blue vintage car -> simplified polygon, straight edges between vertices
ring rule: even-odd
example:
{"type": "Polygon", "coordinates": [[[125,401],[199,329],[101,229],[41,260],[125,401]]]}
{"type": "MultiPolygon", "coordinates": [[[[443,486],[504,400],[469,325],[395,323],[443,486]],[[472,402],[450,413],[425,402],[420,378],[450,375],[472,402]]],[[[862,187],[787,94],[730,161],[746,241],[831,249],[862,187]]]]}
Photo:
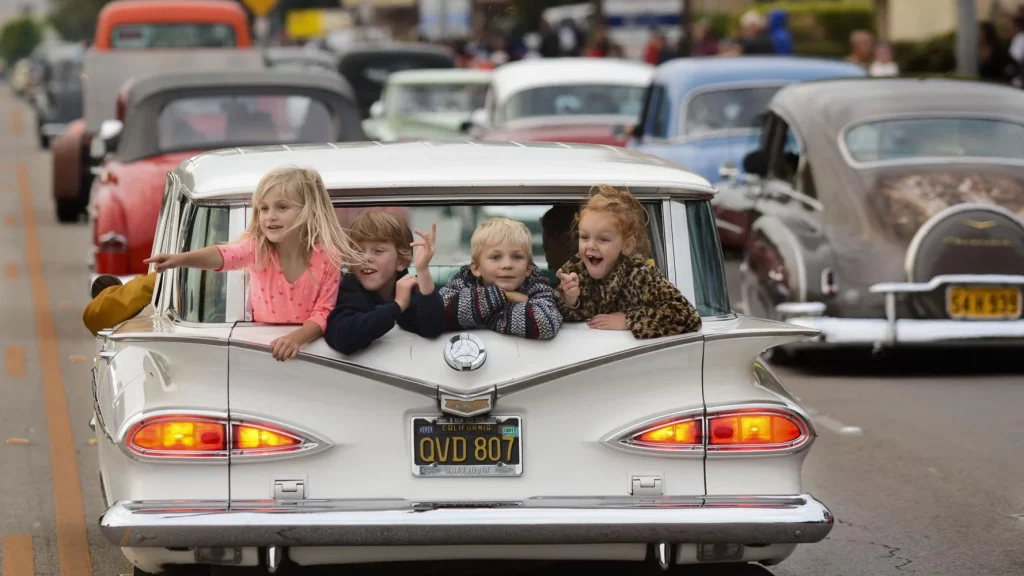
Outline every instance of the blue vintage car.
{"type": "Polygon", "coordinates": [[[722,247],[728,252],[742,252],[749,228],[752,199],[731,184],[737,183],[744,155],[759,147],[761,136],[761,118],[774,94],[783,86],[795,82],[833,78],[867,76],[866,70],[857,65],[843,61],[787,56],[748,56],[731,58],[715,57],[675,59],[658,66],[647,94],[639,123],[632,128],[627,147],[652,154],[686,167],[719,186],[719,192],[713,202],[722,247]]]}
{"type": "Polygon", "coordinates": [[[711,57],[674,59],[657,67],[640,119],[627,146],[683,165],[712,182],[720,180],[720,168],[727,162],[739,167],[745,154],[758,147],[760,131],[760,118],[771,98],[780,87],[793,82],[828,78],[866,76],[866,71],[862,67],[845,61],[783,56],[748,56],[744,57],[711,57]]]}

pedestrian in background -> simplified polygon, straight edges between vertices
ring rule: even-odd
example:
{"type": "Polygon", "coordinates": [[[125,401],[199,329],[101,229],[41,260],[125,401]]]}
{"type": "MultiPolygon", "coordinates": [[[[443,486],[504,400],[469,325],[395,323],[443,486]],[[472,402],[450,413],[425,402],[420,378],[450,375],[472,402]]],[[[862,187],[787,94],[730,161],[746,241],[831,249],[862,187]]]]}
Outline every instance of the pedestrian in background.
{"type": "Polygon", "coordinates": [[[874,60],[874,41],[873,36],[868,30],[855,30],[850,37],[851,53],[847,56],[846,60],[868,69],[874,60]]]}
{"type": "Polygon", "coordinates": [[[788,29],[788,13],[780,9],[774,9],[769,14],[769,35],[772,45],[774,53],[779,54],[792,54],[794,50],[792,35],[788,29]]]}
{"type": "Polygon", "coordinates": [[[882,42],[878,44],[875,50],[875,56],[874,60],[869,68],[869,75],[879,77],[890,77],[899,75],[899,67],[893,60],[892,50],[890,44],[882,42]]]}
{"type": "Polygon", "coordinates": [[[767,35],[765,29],[766,28],[763,16],[755,10],[751,9],[746,12],[741,18],[741,32],[738,43],[744,55],[759,54],[771,54],[775,51],[771,40],[767,35]]]}
{"type": "MultiPolygon", "coordinates": [[[[707,19],[703,19],[695,23],[693,30],[692,56],[710,56],[719,54],[719,40],[710,29],[710,24],[707,19]]],[[[685,43],[685,38],[680,40],[680,44],[685,43]]],[[[678,51],[683,54],[683,49],[678,51]]]]}
{"type": "Polygon", "coordinates": [[[978,69],[979,77],[985,81],[1001,83],[1008,83],[1014,75],[1015,67],[1007,48],[999,39],[995,25],[989,21],[981,21],[978,28],[978,56],[979,62],[978,69]]]}

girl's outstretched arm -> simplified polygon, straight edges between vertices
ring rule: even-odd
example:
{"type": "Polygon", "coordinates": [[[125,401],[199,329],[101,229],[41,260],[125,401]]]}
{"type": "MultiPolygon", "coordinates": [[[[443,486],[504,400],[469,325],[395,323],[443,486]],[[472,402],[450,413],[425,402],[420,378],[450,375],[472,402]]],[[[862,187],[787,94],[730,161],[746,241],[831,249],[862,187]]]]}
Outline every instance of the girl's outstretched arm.
{"type": "Polygon", "coordinates": [[[217,246],[210,246],[193,251],[177,254],[157,254],[145,260],[145,264],[155,264],[155,271],[160,272],[178,267],[214,270],[222,269],[225,260],[217,246]]]}

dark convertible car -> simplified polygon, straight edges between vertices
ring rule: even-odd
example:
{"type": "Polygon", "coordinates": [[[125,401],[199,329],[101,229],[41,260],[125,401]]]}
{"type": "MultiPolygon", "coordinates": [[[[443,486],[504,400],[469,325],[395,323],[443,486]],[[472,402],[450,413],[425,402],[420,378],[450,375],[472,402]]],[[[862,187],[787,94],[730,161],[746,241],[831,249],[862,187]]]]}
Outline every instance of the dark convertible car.
{"type": "Polygon", "coordinates": [[[891,346],[957,344],[1023,344],[1024,338],[1021,301],[1024,273],[1024,93],[1012,88],[964,81],[932,79],[846,79],[791,85],[779,91],[770,103],[760,147],[744,158],[744,170],[754,176],[723,184],[754,199],[741,274],[744,305],[748,313],[821,330],[817,345],[868,346],[878,350],[891,346]]]}

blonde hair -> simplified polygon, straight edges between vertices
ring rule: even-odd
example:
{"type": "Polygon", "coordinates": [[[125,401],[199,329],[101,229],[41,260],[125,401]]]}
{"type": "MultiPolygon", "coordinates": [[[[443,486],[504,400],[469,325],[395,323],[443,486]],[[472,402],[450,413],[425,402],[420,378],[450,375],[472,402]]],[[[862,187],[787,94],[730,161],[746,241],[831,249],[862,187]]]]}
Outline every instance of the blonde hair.
{"type": "Polygon", "coordinates": [[[414,241],[412,233],[408,224],[404,219],[393,213],[376,211],[360,214],[353,222],[349,231],[353,242],[386,242],[391,244],[395,247],[400,259],[407,265],[412,261],[413,253],[411,245],[414,241]]]}
{"type": "Polygon", "coordinates": [[[471,257],[473,262],[478,262],[481,255],[485,249],[495,246],[506,245],[522,248],[527,254],[531,262],[533,261],[532,246],[532,237],[530,231],[524,223],[507,218],[496,217],[487,219],[478,226],[471,238],[471,257]]]}
{"type": "Polygon", "coordinates": [[[308,255],[318,245],[330,262],[339,268],[364,261],[348,235],[341,229],[329,196],[321,177],[315,170],[289,166],[272,169],[260,180],[252,197],[253,212],[251,222],[242,237],[254,240],[254,259],[257,267],[261,268],[267,266],[275,249],[271,242],[264,234],[259,223],[260,205],[271,191],[280,190],[287,201],[299,207],[299,213],[295,226],[300,232],[300,238],[308,255]]]}
{"type": "Polygon", "coordinates": [[[627,238],[634,238],[636,245],[634,252],[647,257],[651,256],[651,242],[648,232],[649,216],[642,204],[626,189],[619,189],[609,185],[598,185],[591,189],[589,198],[581,208],[575,220],[576,227],[584,213],[589,210],[613,215],[617,220],[620,232],[627,238]]]}

